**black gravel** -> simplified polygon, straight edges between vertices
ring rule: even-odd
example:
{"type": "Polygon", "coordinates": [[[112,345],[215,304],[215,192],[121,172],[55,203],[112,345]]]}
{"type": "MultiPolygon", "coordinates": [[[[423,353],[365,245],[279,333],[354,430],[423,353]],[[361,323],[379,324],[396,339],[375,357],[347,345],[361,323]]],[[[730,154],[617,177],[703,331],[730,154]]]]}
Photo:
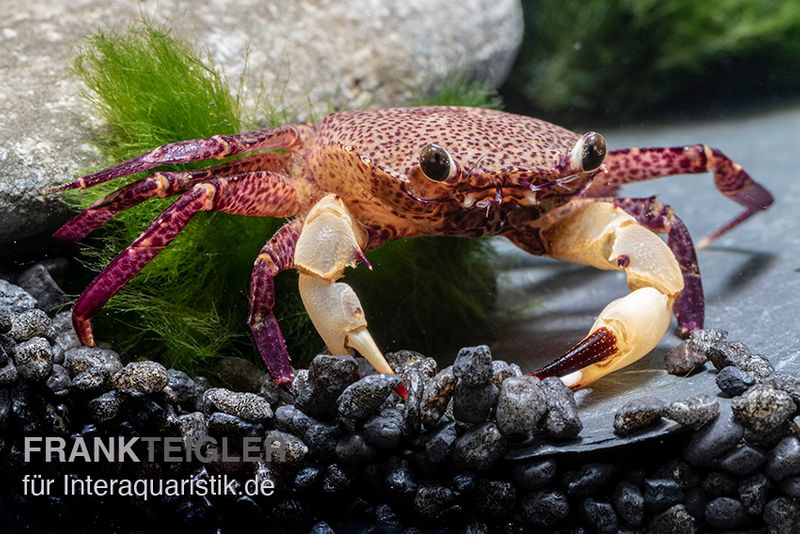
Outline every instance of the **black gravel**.
{"type": "Polygon", "coordinates": [[[66,312],[56,313],[65,298],[45,269],[31,268],[25,281],[31,293],[0,279],[0,482],[6,490],[0,496],[4,530],[142,531],[152,527],[220,531],[268,528],[286,531],[325,532],[360,531],[372,524],[381,532],[448,530],[459,532],[528,531],[591,532],[699,532],[727,530],[790,532],[800,526],[800,417],[800,379],[774,370],[768,360],[718,331],[698,331],[667,356],[670,371],[701,371],[709,359],[716,368],[720,395],[709,392],[667,403],[655,395],[621,407],[614,420],[619,434],[638,433],[668,418],[683,428],[657,441],[584,455],[508,461],[508,452],[537,443],[579,439],[582,425],[575,396],[559,379],[524,377],[517,365],[493,360],[488,346],[461,348],[452,366],[439,370],[436,361],[412,350],[386,354],[397,375],[376,375],[363,358],[317,355],[307,370],[298,370],[289,394],[248,362],[227,358],[224,384],[146,360],[127,362],[109,347],[80,347],[66,312]],[[179,436],[196,443],[209,437],[252,437],[285,443],[285,454],[267,462],[238,464],[183,462],[175,464],[34,465],[23,462],[21,440],[24,435],[103,436],[179,436]],[[274,496],[174,496],[100,504],[93,499],[58,496],[39,499],[13,492],[23,474],[40,468],[52,475],[143,478],[166,477],[202,480],[224,474],[234,477],[237,489],[250,479],[275,481],[274,496]],[[395,390],[401,380],[410,393],[404,400],[395,390]]]}

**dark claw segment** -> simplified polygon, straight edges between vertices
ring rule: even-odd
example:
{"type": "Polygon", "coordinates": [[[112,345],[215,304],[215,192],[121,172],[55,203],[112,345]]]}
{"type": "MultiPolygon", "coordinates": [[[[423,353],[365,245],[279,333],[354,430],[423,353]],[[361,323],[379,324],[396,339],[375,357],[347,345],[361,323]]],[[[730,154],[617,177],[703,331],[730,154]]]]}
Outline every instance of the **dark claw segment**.
{"type": "Polygon", "coordinates": [[[618,349],[615,336],[607,327],[601,327],[582,340],[553,362],[538,370],[528,373],[540,379],[553,376],[561,377],[577,371],[590,365],[604,360],[614,354],[618,349]]]}

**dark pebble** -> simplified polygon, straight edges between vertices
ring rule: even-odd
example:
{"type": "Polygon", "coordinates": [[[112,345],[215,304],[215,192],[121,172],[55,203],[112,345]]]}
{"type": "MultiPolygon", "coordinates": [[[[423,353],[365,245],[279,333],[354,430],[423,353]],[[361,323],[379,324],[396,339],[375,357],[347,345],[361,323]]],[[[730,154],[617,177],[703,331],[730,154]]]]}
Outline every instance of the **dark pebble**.
{"type": "MultiPolygon", "coordinates": [[[[126,404],[126,415],[129,422],[138,430],[144,432],[149,432],[162,431],[164,423],[166,419],[166,413],[164,409],[160,404],[153,400],[148,398],[132,398],[126,404]]],[[[217,435],[222,435],[226,432],[221,432],[217,435]]]]}
{"type": "Polygon", "coordinates": [[[662,512],[654,516],[650,523],[649,533],[653,534],[692,534],[698,531],[697,521],[689,512],[684,504],[677,504],[662,512]]]}
{"type": "Polygon", "coordinates": [[[49,390],[51,394],[57,397],[65,397],[69,392],[70,378],[68,373],[65,368],[55,363],[52,368],[50,376],[47,379],[44,386],[49,390]]]}
{"type": "Polygon", "coordinates": [[[341,463],[349,465],[359,465],[373,462],[377,455],[375,449],[367,442],[361,434],[351,434],[341,439],[337,444],[335,449],[337,457],[341,463]]]}
{"type": "Polygon", "coordinates": [[[322,521],[313,525],[309,530],[309,534],[336,534],[334,529],[327,523],[322,521]]]}
{"type": "Polygon", "coordinates": [[[800,499],[800,476],[791,476],[781,481],[779,486],[782,493],[794,499],[800,499]]]}
{"type": "Polygon", "coordinates": [[[110,376],[123,368],[118,354],[112,350],[95,347],[76,347],[66,351],[64,357],[64,366],[73,377],[78,374],[94,368],[100,368],[105,369],[110,376]]]}
{"type": "Polygon", "coordinates": [[[0,345],[0,386],[10,385],[16,382],[18,378],[18,372],[13,362],[12,357],[11,359],[2,345],[0,345]]]}
{"type": "Polygon", "coordinates": [[[55,331],[51,330],[52,324],[50,319],[45,312],[39,309],[32,309],[21,312],[13,317],[11,323],[11,327],[7,334],[13,340],[19,342],[36,337],[47,337],[52,339],[55,331]]]}
{"type": "Polygon", "coordinates": [[[617,515],[610,503],[596,500],[591,498],[583,499],[580,509],[581,515],[585,522],[589,524],[595,532],[602,534],[613,534],[617,532],[618,522],[617,515]]]}
{"type": "Polygon", "coordinates": [[[744,433],[743,427],[733,419],[730,409],[722,409],[718,418],[695,432],[692,436],[684,451],[684,458],[693,465],[706,465],[734,447],[742,437],[744,433]]]}
{"type": "Polygon", "coordinates": [[[669,373],[679,376],[684,376],[703,368],[707,360],[705,350],[686,340],[667,352],[664,357],[665,368],[669,373]]]}
{"type": "Polygon", "coordinates": [[[489,347],[484,345],[473,347],[465,347],[460,349],[453,364],[453,373],[458,380],[464,385],[474,387],[484,385],[489,382],[492,377],[492,357],[489,347]]]}
{"type": "Polygon", "coordinates": [[[386,408],[379,414],[369,419],[364,425],[362,431],[365,439],[371,444],[381,448],[391,449],[398,446],[401,441],[403,433],[403,415],[397,408],[386,408]]]}
{"type": "Polygon", "coordinates": [[[208,417],[207,421],[209,433],[215,436],[255,437],[263,434],[263,425],[250,422],[236,416],[220,412],[215,412],[208,417]]]}
{"type": "Polygon", "coordinates": [[[42,337],[33,337],[17,345],[14,349],[14,359],[17,371],[24,379],[35,382],[42,381],[50,375],[52,369],[53,363],[51,347],[48,341],[42,337]]]}
{"type": "Polygon", "coordinates": [[[301,411],[293,405],[285,405],[277,408],[274,414],[276,427],[281,430],[291,433],[299,437],[304,436],[309,429],[319,423],[315,420],[301,411]]]}
{"type": "Polygon", "coordinates": [[[566,439],[576,437],[584,427],[579,417],[577,406],[573,392],[558,377],[547,377],[542,382],[543,391],[548,404],[547,410],[540,423],[546,433],[552,437],[566,439]]]}
{"type": "Polygon", "coordinates": [[[335,455],[335,449],[342,432],[341,428],[338,424],[316,423],[311,425],[305,433],[302,438],[307,445],[312,455],[319,461],[324,461],[332,459],[335,455]]]}
{"type": "Polygon", "coordinates": [[[167,370],[168,378],[168,382],[167,387],[170,391],[176,403],[181,404],[194,402],[196,398],[196,386],[194,380],[182,371],[174,369],[167,370]]]}
{"type": "Polygon", "coordinates": [[[399,350],[401,351],[391,352],[384,355],[387,362],[394,371],[402,377],[405,378],[408,373],[418,373],[427,378],[431,378],[436,374],[437,364],[435,359],[425,356],[419,352],[408,350],[399,350]]]}
{"type": "Polygon", "coordinates": [[[759,384],[751,388],[740,397],[734,398],[731,404],[734,416],[739,423],[757,433],[768,433],[782,426],[796,410],[797,406],[787,392],[763,384],[759,384]]]}
{"type": "Polygon", "coordinates": [[[746,390],[755,385],[757,381],[755,377],[735,366],[727,366],[720,370],[717,375],[715,380],[718,387],[721,391],[730,397],[735,397],[743,394],[746,390]]]}
{"type": "Polygon", "coordinates": [[[706,504],[710,501],[710,497],[699,487],[693,487],[685,492],[684,504],[688,512],[695,518],[701,518],[704,516],[706,504]]]}
{"type": "Polygon", "coordinates": [[[490,417],[497,402],[499,391],[497,387],[492,383],[488,383],[478,386],[469,386],[459,382],[454,390],[453,399],[453,418],[461,422],[469,424],[476,424],[484,422],[490,417]]]}
{"type": "Polygon", "coordinates": [[[41,263],[37,263],[24,271],[18,278],[18,285],[37,300],[37,308],[49,313],[54,311],[68,302],[69,299],[53,278],[45,265],[41,263]]]}
{"type": "Polygon", "coordinates": [[[493,517],[502,517],[511,513],[517,498],[517,490],[511,482],[503,480],[490,480],[482,479],[477,482],[477,487],[473,496],[473,500],[478,511],[486,516],[493,517]]]}
{"type": "Polygon", "coordinates": [[[675,480],[683,490],[696,486],[700,483],[700,479],[695,470],[689,463],[677,457],[672,459],[657,469],[652,478],[669,478],[675,480]]]}
{"type": "Polygon", "coordinates": [[[317,467],[310,466],[300,469],[295,475],[293,485],[294,489],[301,492],[310,491],[320,482],[322,473],[317,467]]]}
{"type": "Polygon", "coordinates": [[[399,378],[395,375],[377,374],[364,377],[350,385],[344,390],[337,400],[339,414],[344,417],[360,420],[364,419],[377,412],[388,396],[392,393],[399,382],[399,378]]]}
{"type": "Polygon", "coordinates": [[[748,520],[748,514],[741,502],[735,499],[728,497],[719,497],[712,500],[706,505],[705,512],[705,518],[709,525],[718,528],[724,528],[728,529],[740,526],[748,520]]]}
{"type": "Polygon", "coordinates": [[[379,504],[374,508],[375,523],[380,532],[390,534],[398,533],[402,530],[402,525],[397,515],[388,504],[379,504]]]}
{"type": "Polygon", "coordinates": [[[772,480],[779,481],[789,476],[800,474],[800,439],[794,436],[786,436],[771,450],[767,454],[767,460],[764,469],[764,473],[772,480]]]}
{"type": "Polygon", "coordinates": [[[257,394],[248,392],[236,392],[223,388],[210,388],[204,392],[203,397],[204,405],[209,412],[215,409],[221,412],[241,418],[256,423],[265,423],[273,418],[273,413],[269,402],[264,398],[257,394]]]}
{"type": "Polygon", "coordinates": [[[420,406],[421,417],[424,424],[429,427],[435,427],[443,416],[457,384],[457,380],[451,368],[446,368],[441,371],[426,384],[423,393],[420,406]]]}
{"type": "Polygon", "coordinates": [[[109,389],[110,385],[111,376],[106,368],[102,367],[95,367],[83,372],[81,372],[73,376],[70,382],[70,390],[74,392],[85,394],[100,393],[109,389]]]}
{"type": "MultiPolygon", "coordinates": [[[[264,437],[264,441],[267,447],[269,447],[271,452],[271,461],[277,465],[283,465],[296,466],[301,464],[306,457],[309,449],[303,441],[297,437],[291,434],[277,430],[270,430],[264,437]]],[[[211,428],[211,422],[209,417],[209,428],[211,428]]]]}
{"type": "Polygon", "coordinates": [[[761,466],[765,460],[766,456],[762,451],[749,445],[743,444],[722,456],[718,462],[718,466],[728,472],[738,476],[748,475],[753,472],[761,466]]]}
{"type": "Polygon", "coordinates": [[[608,483],[615,473],[615,469],[612,465],[599,463],[590,463],[582,466],[575,472],[569,472],[565,474],[564,478],[567,494],[571,497],[584,497],[596,494],[602,490],[608,483]]]}
{"type": "Polygon", "coordinates": [[[774,372],[774,367],[764,356],[752,353],[749,348],[739,342],[721,341],[713,344],[706,352],[706,355],[716,368],[721,370],[725,367],[733,365],[749,373],[757,378],[765,378],[774,372]]]}
{"type": "Polygon", "coordinates": [[[491,382],[500,389],[503,382],[510,377],[518,377],[522,376],[521,370],[517,364],[508,364],[507,362],[500,360],[492,360],[492,375],[491,382]]]}
{"type": "Polygon", "coordinates": [[[738,488],[737,480],[731,476],[721,472],[716,471],[712,471],[705,476],[701,484],[702,488],[707,495],[711,497],[716,497],[736,495],[738,488]]]}
{"type": "Polygon", "coordinates": [[[110,391],[98,397],[87,402],[87,410],[90,418],[96,423],[104,423],[116,418],[120,411],[122,404],[122,398],[119,392],[115,391],[110,391]]]}
{"type": "Polygon", "coordinates": [[[455,490],[464,495],[472,493],[477,488],[477,479],[475,475],[471,473],[460,473],[452,477],[450,486],[455,490]]]}
{"type": "Polygon", "coordinates": [[[766,502],[767,497],[772,485],[763,474],[759,473],[743,479],[738,484],[738,495],[745,508],[748,513],[755,515],[761,514],[766,502]]]}
{"type": "Polygon", "coordinates": [[[664,408],[663,415],[671,419],[680,424],[694,428],[699,428],[716,418],[719,414],[719,402],[708,395],[697,395],[683,400],[675,401],[667,404],[664,408]]]}
{"type": "Polygon", "coordinates": [[[770,386],[783,391],[790,395],[792,399],[796,404],[800,404],[800,377],[795,376],[787,373],[774,373],[762,381],[763,384],[770,386]]]}
{"type": "Polygon", "coordinates": [[[661,511],[681,502],[684,496],[683,491],[677,481],[667,478],[660,479],[645,479],[643,483],[643,496],[647,509],[654,511],[661,511]]]}
{"type": "Polygon", "coordinates": [[[424,386],[425,380],[422,374],[413,370],[404,379],[403,383],[406,387],[408,392],[408,397],[404,400],[402,408],[403,422],[403,435],[412,439],[420,433],[421,427],[421,405],[424,392],[424,386]]]}
{"type": "Polygon", "coordinates": [[[342,467],[336,464],[330,464],[327,468],[321,484],[321,490],[323,494],[336,495],[346,492],[352,486],[352,479],[342,467]]]}
{"type": "Polygon", "coordinates": [[[468,469],[484,470],[488,468],[504,455],[506,448],[506,439],[493,423],[487,423],[465,433],[452,444],[451,458],[458,466],[468,469]]]}
{"type": "Polygon", "coordinates": [[[446,460],[450,451],[452,445],[458,437],[455,422],[451,422],[430,433],[429,437],[425,438],[424,448],[427,459],[433,463],[440,463],[446,460]]]}
{"type": "Polygon", "coordinates": [[[617,434],[624,436],[653,426],[658,423],[661,419],[665,404],[662,400],[654,397],[642,397],[631,401],[620,407],[615,414],[614,419],[614,429],[617,434]]]}
{"type": "Polygon", "coordinates": [[[0,278],[0,309],[6,309],[12,314],[17,314],[26,310],[36,307],[36,299],[21,288],[0,278]]]}
{"type": "Polygon", "coordinates": [[[500,390],[496,409],[495,418],[497,425],[501,432],[508,435],[524,435],[534,431],[543,415],[548,409],[548,402],[543,392],[540,380],[532,376],[516,377],[512,376],[503,381],[500,390]]]}
{"type": "Polygon", "coordinates": [[[411,502],[414,498],[417,492],[417,485],[414,479],[407,460],[396,457],[391,457],[387,463],[385,481],[388,492],[397,500],[403,502],[411,502]]]}
{"type": "Polygon", "coordinates": [[[208,437],[208,427],[206,419],[203,413],[199,412],[193,412],[178,416],[178,427],[185,443],[191,446],[196,443],[202,443],[208,437]]]}
{"type": "Polygon", "coordinates": [[[786,497],[781,496],[773,499],[766,503],[762,517],[768,527],[770,532],[780,533],[778,534],[795,532],[800,523],[800,509],[795,501],[786,497]]]}
{"type": "Polygon", "coordinates": [[[141,362],[132,362],[127,365],[116,373],[112,378],[113,385],[118,391],[134,397],[160,392],[167,386],[169,379],[166,368],[162,365],[156,362],[150,361],[143,361],[141,362]]]}
{"type": "Polygon", "coordinates": [[[310,364],[307,375],[298,372],[295,379],[298,383],[302,376],[308,376],[304,386],[298,389],[295,398],[295,403],[298,408],[309,415],[321,419],[333,418],[337,413],[337,406],[336,401],[348,386],[358,380],[358,365],[354,358],[325,355],[317,355],[310,364]]]}
{"type": "Polygon", "coordinates": [[[570,510],[568,499],[563,493],[555,490],[545,490],[539,492],[526,494],[521,498],[520,507],[524,520],[530,525],[537,527],[549,527],[568,517],[570,510]]]}
{"type": "Polygon", "coordinates": [[[632,527],[637,527],[641,525],[644,517],[644,499],[642,493],[636,485],[629,481],[621,481],[614,490],[613,497],[613,504],[622,520],[628,525],[632,527]]]}
{"type": "Polygon", "coordinates": [[[521,489],[529,491],[540,489],[546,487],[550,482],[554,480],[557,473],[557,465],[555,461],[551,459],[546,459],[524,464],[514,465],[511,470],[511,474],[512,478],[521,489]]]}

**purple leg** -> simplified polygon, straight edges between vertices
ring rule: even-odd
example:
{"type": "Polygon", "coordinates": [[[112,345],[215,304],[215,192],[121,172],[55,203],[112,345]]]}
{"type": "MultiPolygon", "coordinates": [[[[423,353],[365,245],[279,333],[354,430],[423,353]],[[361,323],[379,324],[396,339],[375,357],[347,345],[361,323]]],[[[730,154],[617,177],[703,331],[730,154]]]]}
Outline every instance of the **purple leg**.
{"type": "Polygon", "coordinates": [[[302,219],[296,219],[281,227],[263,247],[255,262],[251,279],[248,323],[250,327],[255,345],[274,381],[280,385],[288,387],[293,379],[293,372],[285,341],[273,312],[275,303],[274,278],[279,272],[293,267],[295,246],[303,224],[302,219]]]}
{"type": "Polygon", "coordinates": [[[744,211],[700,242],[698,248],[703,247],[740,224],[759,211],[766,209],[773,203],[773,197],[765,188],[756,182],[737,164],[732,161],[719,150],[705,145],[698,144],[682,147],[660,148],[634,148],[610,151],[606,159],[606,172],[598,175],[584,194],[585,196],[602,197],[615,195],[619,187],[625,184],[671,175],[713,172],[716,188],[726,196],[744,207],[744,211]]]}
{"type": "Polygon", "coordinates": [[[168,208],[132,243],[115,258],[89,285],[79,297],[73,308],[73,324],[80,340],[85,345],[94,346],[91,320],[108,300],[115,294],[174,239],[196,213],[200,211],[216,211],[241,215],[264,216],[287,216],[295,214],[299,209],[294,190],[288,186],[281,175],[263,172],[258,172],[217,179],[195,185],[168,208]]]}
{"type": "Polygon", "coordinates": [[[207,180],[256,171],[281,172],[285,170],[290,156],[268,153],[246,157],[233,162],[194,171],[157,173],[149,177],[132,183],[121,188],[96,202],[64,224],[54,235],[56,239],[69,242],[79,241],[93,232],[121,212],[154,197],[163,198],[184,192],[196,184],[207,180]]]}
{"type": "Polygon", "coordinates": [[[222,135],[204,139],[181,141],[161,146],[134,158],[93,174],[68,183],[46,189],[46,194],[73,189],[84,189],[111,180],[164,165],[186,163],[214,159],[221,159],[258,150],[271,149],[294,149],[302,145],[305,126],[286,125],[278,127],[232,135],[222,135]]]}
{"type": "Polygon", "coordinates": [[[656,232],[667,234],[669,247],[678,261],[683,277],[684,289],[674,305],[674,313],[678,321],[679,332],[684,338],[693,331],[704,327],[704,293],[695,248],[687,228],[670,206],[661,204],[654,196],[648,198],[619,198],[611,201],[631,215],[642,225],[656,232]]]}

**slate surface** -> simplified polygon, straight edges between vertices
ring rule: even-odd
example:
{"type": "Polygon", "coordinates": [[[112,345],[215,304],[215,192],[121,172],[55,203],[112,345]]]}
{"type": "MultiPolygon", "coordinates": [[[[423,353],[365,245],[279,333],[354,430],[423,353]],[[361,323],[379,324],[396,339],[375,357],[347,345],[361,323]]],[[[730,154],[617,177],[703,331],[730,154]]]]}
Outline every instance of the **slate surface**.
{"type": "MultiPolygon", "coordinates": [[[[760,214],[698,254],[707,298],[706,327],[728,329],[730,338],[741,341],[757,352],[765,354],[779,370],[800,372],[800,147],[800,104],[780,109],[731,118],[626,129],[604,132],[611,148],[682,145],[700,142],[719,148],[775,194],[776,202],[770,210],[760,214]]],[[[501,240],[497,245],[507,254],[507,269],[501,277],[499,289],[498,339],[492,346],[494,357],[519,362],[526,371],[536,368],[585,335],[600,310],[610,301],[627,293],[624,276],[521,254],[509,243],[501,240]]],[[[652,353],[630,367],[611,375],[577,394],[585,427],[579,440],[565,444],[538,443],[515,454],[529,456],[612,447],[677,430],[675,424],[665,423],[658,429],[623,440],[613,434],[612,421],[617,407],[638,396],[653,395],[668,401],[700,393],[718,395],[711,364],[706,371],[688,378],[674,377],[663,370],[663,354],[681,340],[670,331],[652,353]]],[[[671,177],[630,186],[623,193],[634,198],[655,195],[674,207],[697,241],[739,212],[739,207],[716,191],[710,174],[671,177]]]]}

